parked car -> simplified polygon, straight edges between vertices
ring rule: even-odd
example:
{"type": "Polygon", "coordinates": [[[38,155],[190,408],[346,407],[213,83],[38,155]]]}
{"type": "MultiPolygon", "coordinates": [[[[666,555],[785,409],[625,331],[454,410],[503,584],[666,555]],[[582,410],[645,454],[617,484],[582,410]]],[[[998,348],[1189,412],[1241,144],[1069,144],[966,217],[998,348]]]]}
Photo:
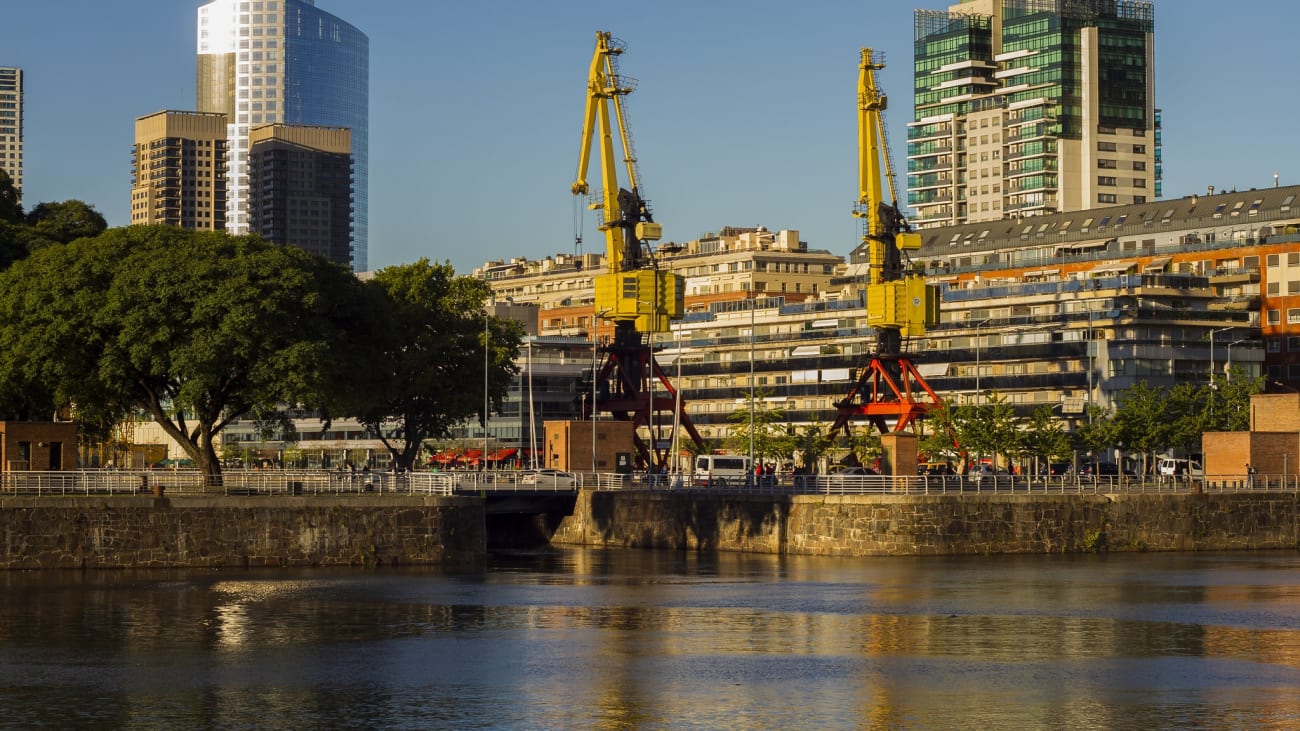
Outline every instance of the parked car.
{"type": "Polygon", "coordinates": [[[1126,477],[1136,477],[1136,473],[1132,470],[1128,468],[1121,469],[1120,466],[1114,463],[1096,463],[1087,465],[1082,468],[1082,474],[1086,476],[1107,477],[1117,477],[1122,475],[1126,477]]]}
{"type": "Polygon", "coordinates": [[[575,487],[579,484],[577,476],[571,473],[549,468],[545,468],[523,474],[519,481],[521,485],[526,485],[546,487],[575,487]]]}
{"type": "Polygon", "coordinates": [[[866,478],[877,475],[877,471],[871,468],[856,466],[848,466],[832,470],[828,477],[831,485],[840,487],[849,486],[861,486],[870,481],[866,478]]]}
{"type": "Polygon", "coordinates": [[[1157,466],[1157,473],[1161,481],[1178,480],[1203,480],[1205,476],[1204,469],[1198,460],[1190,459],[1165,457],[1160,459],[1157,466]]]}
{"type": "Polygon", "coordinates": [[[968,473],[968,478],[977,484],[986,479],[990,479],[1002,476],[1009,476],[1009,472],[1004,468],[997,468],[990,464],[981,463],[973,466],[968,473]]]}

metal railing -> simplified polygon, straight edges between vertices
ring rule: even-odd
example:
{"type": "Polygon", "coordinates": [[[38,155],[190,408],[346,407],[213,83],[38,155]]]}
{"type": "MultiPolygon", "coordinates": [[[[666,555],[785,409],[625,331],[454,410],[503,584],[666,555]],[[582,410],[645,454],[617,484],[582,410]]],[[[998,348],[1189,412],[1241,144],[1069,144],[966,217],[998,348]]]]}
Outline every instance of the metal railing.
{"type": "Polygon", "coordinates": [[[1195,478],[1069,475],[1057,477],[1026,477],[1015,475],[931,475],[909,476],[867,475],[758,475],[707,481],[688,474],[542,473],[533,478],[526,471],[364,472],[353,473],[321,470],[225,470],[217,482],[194,470],[123,470],[89,469],[73,471],[21,471],[0,473],[0,496],[33,495],[96,495],[109,496],[160,495],[180,497],[206,495],[325,495],[368,494],[443,495],[504,492],[576,492],[580,490],[651,490],[717,493],[769,494],[810,494],[953,495],[1014,494],[1021,495],[1300,492],[1300,474],[1226,474],[1195,478]]]}

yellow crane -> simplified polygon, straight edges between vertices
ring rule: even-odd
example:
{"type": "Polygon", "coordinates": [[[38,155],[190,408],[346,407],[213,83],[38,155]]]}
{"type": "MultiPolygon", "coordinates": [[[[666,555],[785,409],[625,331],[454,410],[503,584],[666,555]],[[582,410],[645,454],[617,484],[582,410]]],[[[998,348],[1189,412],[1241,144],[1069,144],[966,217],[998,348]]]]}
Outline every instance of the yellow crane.
{"type": "Polygon", "coordinates": [[[595,403],[584,409],[584,418],[592,418],[595,412],[609,412],[617,419],[632,420],[637,427],[636,446],[643,467],[667,468],[673,439],[663,437],[663,431],[680,424],[699,447],[704,444],[686,413],[678,393],[656,362],[646,335],[670,330],[670,322],[681,318],[684,311],[684,282],[681,276],[659,269],[650,243],[661,238],[661,225],[656,223],[639,187],[637,166],[622,98],[634,90],[634,80],[619,76],[617,60],[626,48],[607,31],[598,31],[588,78],[585,113],[577,176],[571,187],[574,196],[589,196],[587,177],[593,143],[598,145],[603,189],[591,198],[590,207],[600,213],[599,229],[606,234],[606,272],[593,278],[596,316],[614,322],[614,338],[604,348],[608,358],[598,374],[593,374],[598,385],[595,403]],[[628,187],[620,187],[616,156],[620,150],[628,187]],[[651,378],[663,384],[665,395],[654,391],[651,378]],[[648,445],[638,432],[643,426],[649,433],[648,445]],[[673,417],[656,420],[656,415],[666,411],[673,417]]]}
{"type": "Polygon", "coordinates": [[[861,49],[858,88],[859,193],[853,215],[865,219],[863,243],[867,251],[868,273],[866,287],[867,324],[876,331],[876,350],[870,362],[860,372],[855,384],[845,399],[837,403],[837,417],[831,432],[846,428],[855,417],[865,417],[882,432],[902,431],[940,401],[903,352],[903,338],[924,335],[927,326],[938,322],[938,289],[927,284],[922,276],[906,267],[905,252],[921,248],[921,236],[913,231],[898,207],[884,119],[887,97],[877,85],[875,72],[884,68],[883,58],[878,58],[869,47],[861,49]],[[883,196],[887,184],[890,198],[883,196]]]}

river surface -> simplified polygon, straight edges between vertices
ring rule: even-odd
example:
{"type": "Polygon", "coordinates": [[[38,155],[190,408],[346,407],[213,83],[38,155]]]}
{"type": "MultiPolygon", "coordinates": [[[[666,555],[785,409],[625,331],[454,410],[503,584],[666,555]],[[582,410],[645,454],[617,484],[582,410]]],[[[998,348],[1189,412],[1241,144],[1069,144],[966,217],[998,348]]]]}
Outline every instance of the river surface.
{"type": "Polygon", "coordinates": [[[838,559],[581,549],[495,554],[483,574],[457,575],[428,569],[0,572],[0,728],[293,729],[1150,729],[1300,729],[1300,555],[1293,553],[838,559]]]}

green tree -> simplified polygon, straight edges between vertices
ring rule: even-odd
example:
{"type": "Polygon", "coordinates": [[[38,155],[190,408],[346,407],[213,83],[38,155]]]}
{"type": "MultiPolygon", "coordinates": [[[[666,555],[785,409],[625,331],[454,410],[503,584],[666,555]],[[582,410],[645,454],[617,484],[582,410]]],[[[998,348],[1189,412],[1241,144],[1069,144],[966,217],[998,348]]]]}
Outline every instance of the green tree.
{"type": "Polygon", "coordinates": [[[416,263],[380,269],[371,284],[382,292],[386,313],[374,336],[379,347],[374,361],[366,371],[366,385],[356,390],[347,410],[378,435],[400,467],[411,468],[425,440],[447,438],[454,427],[477,413],[484,420],[482,389],[469,386],[484,383],[485,349],[487,357],[487,395],[493,407],[500,410],[518,368],[514,363],[523,335],[519,323],[492,317],[485,322],[484,307],[491,293],[486,281],[457,275],[450,264],[433,265],[423,258],[416,263]]]}
{"type": "Polygon", "coordinates": [[[39,203],[26,214],[25,221],[39,237],[58,243],[67,243],[79,238],[92,237],[103,233],[107,228],[107,223],[103,216],[91,206],[79,200],[72,199],[60,202],[47,202],[39,203]]]}
{"type": "Polygon", "coordinates": [[[810,474],[815,473],[821,460],[833,446],[834,440],[834,435],[830,433],[827,424],[815,423],[801,427],[791,426],[789,430],[790,442],[793,456],[797,455],[804,471],[810,474]]]}
{"type": "Polygon", "coordinates": [[[1117,427],[1112,414],[1106,410],[1094,404],[1088,404],[1087,409],[1087,420],[1081,423],[1075,434],[1075,443],[1080,450],[1085,451],[1095,460],[1104,454],[1106,450],[1117,443],[1117,427]]]}
{"type": "Polygon", "coordinates": [[[23,219],[23,211],[20,203],[21,193],[14,185],[13,181],[6,171],[0,169],[0,223],[20,223],[23,219]]]}
{"type": "Polygon", "coordinates": [[[1065,431],[1061,421],[1054,412],[1055,405],[1044,404],[1035,408],[1031,416],[1025,423],[1020,435],[1019,446],[1022,454],[1037,461],[1039,468],[1056,461],[1067,459],[1072,454],[1069,436],[1065,431]]]}
{"type": "Polygon", "coordinates": [[[727,449],[740,454],[748,454],[750,449],[750,436],[753,435],[753,451],[756,462],[760,462],[766,457],[775,457],[791,453],[789,438],[784,427],[786,419],[783,409],[773,406],[768,399],[771,393],[761,390],[747,392],[744,403],[729,415],[728,419],[733,425],[726,440],[727,449]],[[751,430],[751,412],[753,416],[751,430]]]}
{"type": "Polygon", "coordinates": [[[360,284],[347,270],[292,247],[277,247],[255,238],[159,226],[136,226],[109,230],[100,236],[42,249],[0,275],[0,384],[33,384],[50,390],[58,404],[73,404],[99,416],[124,414],[134,407],[145,410],[209,476],[219,477],[221,467],[212,443],[227,423],[241,417],[267,418],[285,406],[326,406],[353,364],[349,359],[356,350],[345,346],[344,325],[365,316],[360,284]]]}
{"type": "Polygon", "coordinates": [[[1170,412],[1168,394],[1164,388],[1152,386],[1145,381],[1139,381],[1132,387],[1117,395],[1114,415],[1115,439],[1111,446],[1123,445],[1125,449],[1143,454],[1143,459],[1172,444],[1174,438],[1174,419],[1176,414],[1170,412]]]}

